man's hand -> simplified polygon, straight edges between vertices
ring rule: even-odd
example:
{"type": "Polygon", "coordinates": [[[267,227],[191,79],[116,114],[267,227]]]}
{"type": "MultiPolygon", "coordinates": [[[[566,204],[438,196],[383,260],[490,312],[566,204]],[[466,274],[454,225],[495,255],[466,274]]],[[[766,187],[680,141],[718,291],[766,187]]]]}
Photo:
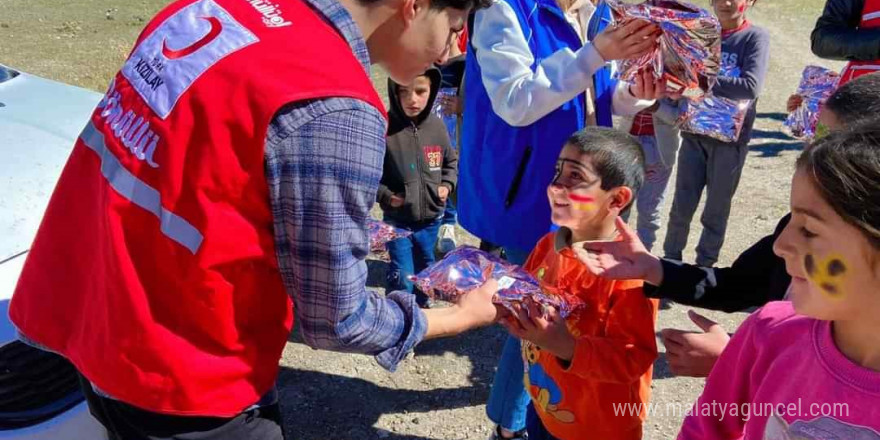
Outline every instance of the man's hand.
{"type": "Polygon", "coordinates": [[[498,284],[496,280],[490,279],[480,287],[461,296],[455,307],[458,307],[465,319],[467,329],[477,328],[492,324],[498,319],[499,313],[499,306],[493,302],[494,297],[498,289],[498,284]]]}
{"type": "Polygon", "coordinates": [[[661,29],[656,25],[644,20],[633,20],[621,25],[609,26],[594,39],[592,44],[605,61],[620,60],[636,58],[646,53],[657,45],[661,29]]]}
{"type": "Polygon", "coordinates": [[[502,306],[494,304],[493,300],[498,288],[497,281],[490,279],[480,287],[461,296],[458,302],[450,307],[427,309],[423,311],[428,321],[428,328],[424,339],[431,339],[440,337],[453,336],[469,330],[489,325],[497,321],[500,315],[502,306]]]}
{"type": "Polygon", "coordinates": [[[799,107],[800,107],[803,102],[803,96],[796,94],[791,94],[788,99],[786,105],[787,112],[791,113],[799,107]]]}
{"type": "Polygon", "coordinates": [[[620,241],[600,242],[590,242],[572,247],[576,255],[594,275],[610,279],[642,279],[655,286],[659,286],[663,279],[662,266],[659,259],[648,251],[635,233],[619,216],[616,220],[616,226],[622,237],[620,241]]]}
{"type": "Polygon", "coordinates": [[[566,323],[555,308],[549,307],[542,311],[540,306],[530,299],[523,303],[513,305],[514,311],[501,322],[509,332],[517,338],[526,340],[553,354],[558,358],[570,362],[574,356],[576,341],[569,331],[566,323]]]}
{"type": "Polygon", "coordinates": [[[403,206],[405,202],[405,200],[402,196],[395,194],[393,195],[392,195],[389,203],[391,207],[395,208],[399,208],[403,206]]]}
{"type": "Polygon", "coordinates": [[[703,333],[685,331],[674,329],[665,329],[661,331],[661,337],[666,349],[668,363],[672,373],[679,376],[702,377],[707,377],[729,341],[730,337],[719,324],[691,310],[688,313],[689,317],[696,325],[702,329],[703,333]]]}
{"type": "Polygon", "coordinates": [[[443,185],[440,185],[438,189],[438,194],[440,198],[444,203],[446,202],[450,192],[450,190],[447,186],[443,185]]]}

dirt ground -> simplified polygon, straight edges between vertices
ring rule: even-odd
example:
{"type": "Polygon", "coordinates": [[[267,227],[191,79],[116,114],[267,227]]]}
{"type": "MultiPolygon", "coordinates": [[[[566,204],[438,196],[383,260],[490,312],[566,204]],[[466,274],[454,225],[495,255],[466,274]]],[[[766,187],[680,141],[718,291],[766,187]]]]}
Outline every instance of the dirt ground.
{"type": "MultiPolygon", "coordinates": [[[[482,439],[489,435],[490,425],[485,416],[485,404],[504,334],[500,328],[488,328],[455,338],[425,342],[416,349],[415,357],[403,362],[396,373],[385,372],[370,357],[311,350],[294,333],[284,352],[279,382],[285,419],[291,440],[344,439],[482,439]]],[[[0,63],[49,78],[102,92],[130,49],[146,20],[166,2],[159,0],[0,0],[0,63]]],[[[727,238],[719,265],[728,264],[742,251],[764,235],[771,233],[779,218],[787,212],[789,181],[800,143],[779,132],[786,98],[795,88],[803,67],[811,62],[838,69],[842,64],[818,60],[809,51],[809,33],[824,4],[824,0],[778,0],[758,3],[750,18],[770,31],[772,38],[772,56],[767,81],[759,105],[759,114],[749,157],[733,206],[727,238]]],[[[671,404],[669,413],[650,418],[645,425],[646,440],[674,438],[682,419],[681,413],[700,393],[704,380],[674,377],[669,372],[662,352],[655,365],[654,402],[664,407],[671,404]],[[670,409],[680,405],[679,413],[670,409]]],[[[668,327],[695,329],[686,316],[687,307],[672,304],[661,311],[658,329],[668,327]]],[[[711,313],[707,313],[732,332],[746,315],[711,313]]],[[[371,287],[382,292],[384,263],[370,261],[371,287]]],[[[702,228],[695,219],[687,259],[694,259],[692,249],[702,228]]],[[[380,91],[384,91],[383,74],[378,70],[373,73],[380,91]]]]}

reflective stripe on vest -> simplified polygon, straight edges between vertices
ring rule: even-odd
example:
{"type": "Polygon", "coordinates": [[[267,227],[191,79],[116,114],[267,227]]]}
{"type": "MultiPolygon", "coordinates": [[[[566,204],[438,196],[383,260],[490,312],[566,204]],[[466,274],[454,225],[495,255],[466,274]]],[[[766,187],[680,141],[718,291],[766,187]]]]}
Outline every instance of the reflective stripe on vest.
{"type": "Polygon", "coordinates": [[[160,222],[160,229],[164,235],[185,247],[193,254],[197,252],[203,240],[203,234],[187,221],[176,214],[164,208],[161,204],[161,198],[158,190],[139,179],[124,167],[116,156],[106,147],[103,134],[89,121],[80,137],[84,144],[98,155],[101,161],[101,173],[117,193],[126,199],[156,216],[160,222]]]}

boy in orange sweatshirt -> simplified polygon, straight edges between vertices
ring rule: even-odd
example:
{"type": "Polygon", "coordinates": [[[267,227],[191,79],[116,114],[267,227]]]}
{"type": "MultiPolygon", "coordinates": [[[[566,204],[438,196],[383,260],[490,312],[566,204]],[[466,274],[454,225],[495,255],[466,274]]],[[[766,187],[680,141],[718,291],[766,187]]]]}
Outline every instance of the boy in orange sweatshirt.
{"type": "Polygon", "coordinates": [[[563,319],[556,310],[529,302],[518,306],[503,322],[508,331],[522,340],[526,369],[523,380],[532,399],[527,418],[529,440],[593,438],[608,440],[641,438],[646,405],[649,399],[653,363],[657,356],[654,326],[657,315],[657,302],[642,295],[642,281],[619,281],[602,279],[592,275],[574,253],[572,243],[616,239],[615,218],[628,210],[644,178],[644,158],[639,143],[627,134],[610,128],[588,127],[570,137],[558,158],[555,178],[548,188],[553,223],[561,229],[542,238],[523,267],[541,281],[545,293],[564,292],[579,296],[587,304],[563,319]]]}

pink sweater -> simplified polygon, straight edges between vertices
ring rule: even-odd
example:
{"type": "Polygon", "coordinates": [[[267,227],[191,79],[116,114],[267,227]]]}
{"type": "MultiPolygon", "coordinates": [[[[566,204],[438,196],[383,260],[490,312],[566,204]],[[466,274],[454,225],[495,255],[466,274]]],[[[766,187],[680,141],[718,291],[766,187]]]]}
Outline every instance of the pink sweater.
{"type": "Polygon", "coordinates": [[[702,395],[684,422],[678,440],[746,439],[753,440],[880,440],[880,373],[866,369],[848,360],[837,348],[832,339],[830,322],[796,315],[790,302],[775,302],[767,305],[748,318],[737,331],[711,373],[702,395]],[[742,417],[744,407],[752,417],[742,417]]]}

